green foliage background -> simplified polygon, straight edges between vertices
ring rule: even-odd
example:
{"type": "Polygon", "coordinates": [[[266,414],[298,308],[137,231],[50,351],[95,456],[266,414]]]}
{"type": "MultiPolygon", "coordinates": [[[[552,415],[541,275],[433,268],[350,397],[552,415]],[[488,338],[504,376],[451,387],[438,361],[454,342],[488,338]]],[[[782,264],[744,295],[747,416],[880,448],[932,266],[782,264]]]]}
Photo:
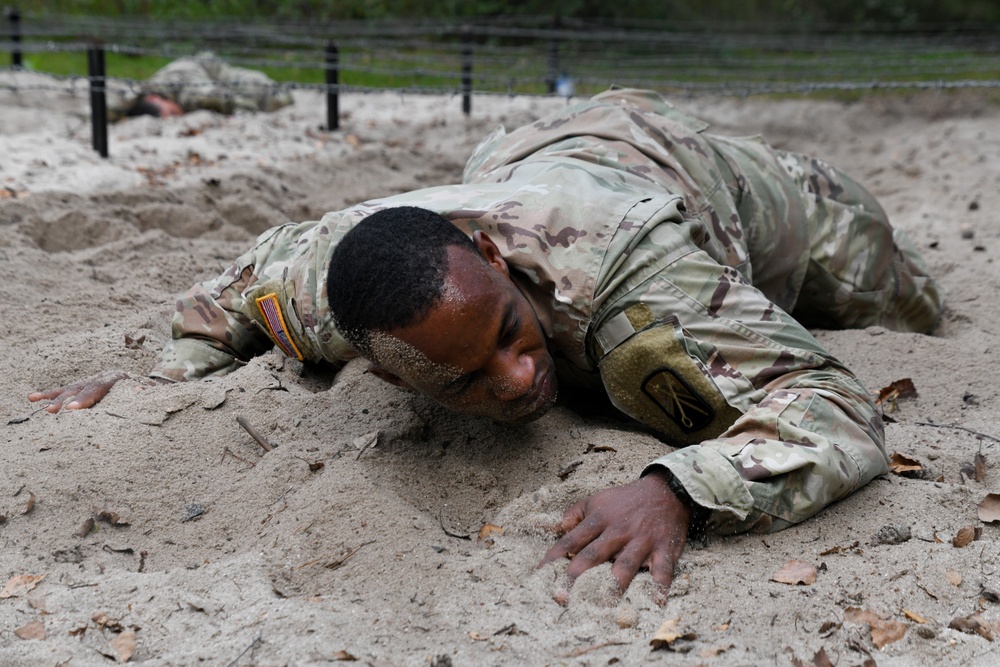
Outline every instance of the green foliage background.
{"type": "Polygon", "coordinates": [[[724,17],[726,22],[743,22],[784,25],[809,30],[836,26],[861,29],[888,27],[937,30],[958,25],[983,28],[1000,26],[1000,3],[996,0],[658,0],[364,0],[32,0],[19,2],[21,11],[36,14],[64,14],[136,16],[159,18],[197,19],[232,17],[291,20],[382,19],[399,18],[482,18],[518,15],[558,16],[566,20],[599,20],[623,24],[645,21],[695,23],[713,23],[724,17]]]}

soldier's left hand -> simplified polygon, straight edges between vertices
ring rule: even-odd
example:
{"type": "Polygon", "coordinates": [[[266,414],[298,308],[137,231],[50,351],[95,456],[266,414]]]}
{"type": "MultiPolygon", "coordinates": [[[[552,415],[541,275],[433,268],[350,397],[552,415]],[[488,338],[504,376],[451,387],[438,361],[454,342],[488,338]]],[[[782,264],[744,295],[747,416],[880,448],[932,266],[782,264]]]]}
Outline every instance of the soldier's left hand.
{"type": "Polygon", "coordinates": [[[547,551],[538,568],[561,558],[570,558],[566,573],[566,587],[555,598],[561,605],[567,602],[569,589],[583,572],[604,562],[613,561],[611,571],[621,593],[625,591],[641,568],[648,567],[650,574],[660,586],[663,599],[672,582],[675,564],[683,549],[690,521],[690,509],[669,489],[663,472],[652,471],[640,479],[620,487],[615,487],[599,492],[567,509],[557,530],[564,535],[547,551]]]}

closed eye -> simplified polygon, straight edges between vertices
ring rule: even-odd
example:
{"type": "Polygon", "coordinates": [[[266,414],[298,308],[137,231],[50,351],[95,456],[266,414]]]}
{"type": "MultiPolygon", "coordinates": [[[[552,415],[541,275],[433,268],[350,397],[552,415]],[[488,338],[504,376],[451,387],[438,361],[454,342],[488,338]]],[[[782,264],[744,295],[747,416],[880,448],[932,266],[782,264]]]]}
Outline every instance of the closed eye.
{"type": "Polygon", "coordinates": [[[520,325],[520,321],[516,311],[515,305],[511,302],[506,307],[498,341],[498,347],[501,348],[507,347],[513,343],[520,325]]]}
{"type": "Polygon", "coordinates": [[[502,332],[499,343],[501,347],[506,347],[513,343],[520,325],[519,319],[516,315],[512,314],[508,319],[505,327],[502,332]]]}

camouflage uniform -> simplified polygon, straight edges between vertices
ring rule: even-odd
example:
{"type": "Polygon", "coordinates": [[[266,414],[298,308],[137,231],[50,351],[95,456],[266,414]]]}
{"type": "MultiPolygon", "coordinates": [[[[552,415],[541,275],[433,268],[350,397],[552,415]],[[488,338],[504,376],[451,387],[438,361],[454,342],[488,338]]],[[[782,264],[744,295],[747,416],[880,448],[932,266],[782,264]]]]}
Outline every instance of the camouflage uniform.
{"type": "Polygon", "coordinates": [[[227,372],[276,343],[288,353],[307,359],[346,360],[354,354],[333,327],[324,292],[329,258],[338,240],[371,211],[410,204],[436,210],[468,233],[481,229],[495,241],[511,268],[512,278],[538,314],[563,383],[603,388],[617,406],[681,447],[650,464],[667,468],[694,502],[710,511],[714,531],[773,530],[804,519],[887,471],[881,419],[871,397],[849,370],[823,350],[802,324],[855,328],[877,324],[903,330],[925,331],[934,325],[940,309],[938,290],[909,241],[890,227],[877,203],[860,186],[822,161],[771,149],[758,139],[731,139],[704,134],[705,124],[675,110],[656,95],[642,91],[613,90],[508,134],[500,129],[481,143],[468,163],[463,184],[433,188],[368,202],[311,222],[271,229],[221,277],[194,288],[178,300],[173,336],[154,375],[182,381],[227,372]],[[276,332],[256,300],[269,297],[285,315],[276,332]]]}
{"type": "Polygon", "coordinates": [[[291,104],[292,100],[290,93],[261,72],[229,65],[210,52],[202,52],[193,57],[183,57],[172,62],[156,72],[144,86],[145,92],[158,94],[177,102],[186,113],[200,108],[227,114],[242,111],[261,111],[270,112],[291,104]]]}

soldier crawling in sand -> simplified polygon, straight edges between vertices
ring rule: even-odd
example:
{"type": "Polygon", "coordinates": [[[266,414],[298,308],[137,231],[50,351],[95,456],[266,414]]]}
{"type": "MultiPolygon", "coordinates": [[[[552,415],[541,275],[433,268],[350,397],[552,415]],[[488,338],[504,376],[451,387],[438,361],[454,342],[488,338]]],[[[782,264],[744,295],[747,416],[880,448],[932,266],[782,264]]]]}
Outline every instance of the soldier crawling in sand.
{"type": "Polygon", "coordinates": [[[199,109],[205,109],[225,114],[241,112],[271,112],[292,104],[293,100],[287,88],[275,82],[262,72],[230,65],[214,54],[206,51],[191,57],[179,58],[157,71],[142,87],[138,95],[129,97],[112,106],[111,113],[114,118],[144,115],[163,117],[177,116],[199,109]]]}
{"type": "MultiPolygon", "coordinates": [[[[888,470],[881,416],[871,396],[851,371],[826,351],[806,329],[880,326],[903,331],[929,332],[941,312],[940,292],[910,240],[890,224],[876,200],[856,182],[822,160],[773,149],[760,140],[709,135],[706,124],[679,111],[650,91],[612,90],[508,133],[500,128],[477,146],[460,183],[369,201],[309,222],[270,229],[220,277],[196,286],[178,299],[171,338],[151,376],[176,383],[229,373],[274,346],[296,359],[342,363],[361,354],[381,379],[428,395],[447,408],[504,421],[537,420],[555,403],[558,385],[604,393],[620,411],[658,433],[668,447],[628,484],[600,491],[568,509],[542,564],[567,558],[566,591],[583,571],[607,561],[622,592],[643,567],[666,590],[689,534],[777,530],[805,520],[888,470]]],[[[120,372],[29,396],[52,411],[92,407],[122,376],[120,372]]]]}

